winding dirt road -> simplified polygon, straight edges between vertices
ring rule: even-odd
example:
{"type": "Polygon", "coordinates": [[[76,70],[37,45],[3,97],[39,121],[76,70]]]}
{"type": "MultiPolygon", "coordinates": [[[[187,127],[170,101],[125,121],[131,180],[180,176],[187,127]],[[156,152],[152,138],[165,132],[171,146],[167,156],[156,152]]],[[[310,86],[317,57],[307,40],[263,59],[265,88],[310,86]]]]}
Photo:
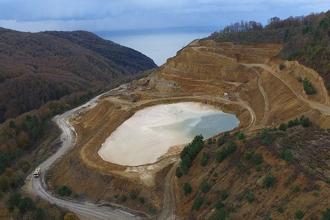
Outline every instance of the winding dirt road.
{"type": "Polygon", "coordinates": [[[42,172],[40,178],[33,178],[32,172],[27,178],[25,185],[23,189],[32,195],[37,196],[47,201],[52,204],[56,204],[58,206],[69,210],[79,215],[82,219],[99,220],[112,220],[141,219],[141,218],[132,213],[130,213],[121,209],[107,206],[103,206],[87,202],[83,202],[72,200],[64,199],[56,197],[53,193],[47,190],[47,186],[45,182],[45,174],[47,171],[54,163],[71,149],[74,147],[76,139],[76,133],[73,127],[69,122],[69,119],[79,112],[83,110],[91,109],[96,105],[98,100],[103,94],[94,98],[87,103],[81,106],[66,112],[64,114],[54,117],[53,121],[57,124],[62,131],[61,138],[61,146],[58,151],[46,160],[41,164],[39,166],[42,172]]]}

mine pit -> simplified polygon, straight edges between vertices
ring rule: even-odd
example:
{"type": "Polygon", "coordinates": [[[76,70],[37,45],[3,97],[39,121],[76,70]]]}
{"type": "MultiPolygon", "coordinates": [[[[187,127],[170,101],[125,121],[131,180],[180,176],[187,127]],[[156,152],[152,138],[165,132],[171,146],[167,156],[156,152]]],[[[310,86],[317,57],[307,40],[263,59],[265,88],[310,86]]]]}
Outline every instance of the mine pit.
{"type": "Polygon", "coordinates": [[[126,166],[137,166],[155,163],[173,147],[188,143],[197,135],[202,134],[206,139],[219,133],[231,130],[239,125],[239,121],[235,115],[224,112],[212,106],[196,102],[182,102],[171,104],[162,104],[148,107],[138,111],[131,117],[119,126],[104,142],[98,152],[99,156],[105,161],[116,164],[126,166]]]}

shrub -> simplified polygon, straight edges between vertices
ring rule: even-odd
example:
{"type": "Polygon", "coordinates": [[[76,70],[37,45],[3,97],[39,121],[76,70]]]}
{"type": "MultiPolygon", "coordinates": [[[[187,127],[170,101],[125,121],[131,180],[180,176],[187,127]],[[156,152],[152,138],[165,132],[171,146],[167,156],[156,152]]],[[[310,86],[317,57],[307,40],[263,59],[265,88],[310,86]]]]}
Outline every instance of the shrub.
{"type": "Polygon", "coordinates": [[[201,166],[206,166],[208,164],[209,156],[207,153],[203,153],[201,160],[201,166]]]}
{"type": "Polygon", "coordinates": [[[126,202],[127,200],[127,196],[125,195],[121,195],[119,198],[120,202],[126,202]]]}
{"type": "Polygon", "coordinates": [[[286,148],[284,148],[283,150],[282,148],[281,155],[280,153],[281,158],[289,162],[291,162],[293,159],[294,158],[292,153],[290,149],[286,148]]]}
{"type": "Polygon", "coordinates": [[[138,199],[141,204],[145,204],[145,200],[144,197],[139,197],[138,199]]]}
{"type": "Polygon", "coordinates": [[[220,151],[216,153],[216,158],[217,162],[221,162],[236,151],[237,146],[236,146],[235,142],[231,142],[233,141],[229,142],[227,146],[225,147],[220,151]]]}
{"type": "Polygon", "coordinates": [[[72,190],[68,187],[66,186],[62,186],[58,188],[56,192],[57,192],[57,194],[63,197],[66,196],[70,196],[72,194],[72,190]]]}
{"type": "Polygon", "coordinates": [[[132,200],[136,200],[137,198],[137,193],[133,191],[132,190],[129,194],[129,196],[132,200]]]}
{"type": "Polygon", "coordinates": [[[151,206],[150,205],[148,209],[149,213],[151,213],[153,215],[157,214],[157,209],[155,207],[151,206]]]}
{"type": "Polygon", "coordinates": [[[222,201],[226,200],[228,198],[229,194],[228,190],[222,190],[219,192],[219,196],[221,200],[222,201]]]}
{"type": "Polygon", "coordinates": [[[250,190],[248,190],[246,194],[246,198],[249,203],[252,203],[254,200],[254,195],[252,191],[250,190]]]}
{"type": "Polygon", "coordinates": [[[183,187],[183,191],[185,196],[189,195],[192,191],[192,188],[190,184],[188,183],[184,183],[183,187]]]}
{"type": "Polygon", "coordinates": [[[296,186],[292,188],[292,191],[295,193],[300,192],[300,187],[298,186],[296,186]]]}
{"type": "Polygon", "coordinates": [[[291,120],[288,122],[288,126],[289,128],[294,127],[300,125],[300,123],[299,119],[295,118],[297,119],[291,120]]]}
{"type": "Polygon", "coordinates": [[[263,129],[259,135],[260,141],[261,139],[262,144],[266,145],[270,145],[272,143],[272,139],[270,134],[269,129],[263,129]]]}
{"type": "Polygon", "coordinates": [[[244,154],[244,159],[249,161],[250,160],[251,160],[254,154],[254,152],[250,150],[248,151],[244,154]]]}
{"type": "Polygon", "coordinates": [[[182,175],[183,177],[183,174],[180,168],[181,167],[177,167],[176,171],[176,175],[179,179],[182,175]]]}
{"type": "Polygon", "coordinates": [[[263,161],[263,159],[262,155],[254,153],[253,151],[249,151],[244,154],[244,159],[250,161],[256,165],[260,165],[263,161]]]}
{"type": "Polygon", "coordinates": [[[327,208],[322,214],[322,220],[330,220],[330,208],[327,208]]]}
{"type": "Polygon", "coordinates": [[[192,210],[199,210],[203,204],[204,200],[204,198],[200,196],[197,196],[195,200],[194,201],[193,205],[192,206],[192,210]]]}
{"type": "Polygon", "coordinates": [[[310,120],[308,120],[310,119],[304,116],[303,115],[300,119],[300,124],[304,127],[309,127],[311,124],[310,120]]]}
{"type": "Polygon", "coordinates": [[[208,145],[211,145],[213,142],[212,138],[211,138],[207,140],[208,145]]]}
{"type": "Polygon", "coordinates": [[[279,127],[280,130],[285,131],[287,130],[288,126],[286,123],[282,123],[279,127]]]}
{"type": "Polygon", "coordinates": [[[217,209],[215,213],[211,215],[211,217],[207,220],[224,220],[226,219],[228,215],[227,211],[223,208],[222,208],[218,210],[217,209]]]}
{"type": "Polygon", "coordinates": [[[217,142],[218,146],[219,146],[223,145],[226,141],[226,140],[225,136],[220,136],[222,137],[219,137],[217,142]]]}
{"type": "Polygon", "coordinates": [[[263,181],[263,187],[268,188],[272,187],[274,186],[276,182],[276,178],[270,174],[266,176],[263,181]]]}
{"type": "Polygon", "coordinates": [[[297,210],[295,213],[295,218],[298,219],[302,219],[303,218],[305,214],[300,210],[297,210]]]}
{"type": "Polygon", "coordinates": [[[238,134],[237,132],[237,137],[240,141],[241,140],[245,139],[245,134],[243,132],[239,132],[238,134]]]}
{"type": "Polygon", "coordinates": [[[262,155],[258,154],[254,154],[252,157],[252,161],[255,165],[259,165],[263,162],[263,158],[262,155]]]}
{"type": "Polygon", "coordinates": [[[203,193],[205,193],[209,192],[210,188],[210,186],[208,182],[207,181],[203,181],[201,184],[200,188],[203,193]]]}
{"type": "Polygon", "coordinates": [[[215,205],[214,207],[218,210],[222,209],[225,205],[224,204],[221,200],[218,200],[215,205]]]}
{"type": "Polygon", "coordinates": [[[283,207],[278,207],[277,210],[279,213],[284,213],[284,211],[283,207]]]}
{"type": "Polygon", "coordinates": [[[302,83],[303,85],[303,87],[307,95],[312,95],[316,94],[316,90],[312,84],[308,79],[303,79],[302,83]]]}

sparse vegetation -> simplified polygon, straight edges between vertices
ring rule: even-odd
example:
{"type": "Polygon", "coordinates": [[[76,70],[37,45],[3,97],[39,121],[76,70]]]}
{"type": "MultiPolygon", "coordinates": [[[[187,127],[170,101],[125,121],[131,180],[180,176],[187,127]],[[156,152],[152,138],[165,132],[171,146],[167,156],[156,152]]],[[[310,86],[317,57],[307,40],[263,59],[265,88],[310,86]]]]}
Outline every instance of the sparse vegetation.
{"type": "Polygon", "coordinates": [[[129,194],[129,196],[132,200],[136,200],[138,195],[135,191],[131,191],[129,194]]]}
{"type": "Polygon", "coordinates": [[[219,191],[219,197],[221,201],[223,201],[227,199],[229,195],[228,189],[227,191],[226,189],[224,190],[219,191]]]}
{"type": "Polygon", "coordinates": [[[303,87],[307,95],[314,95],[316,94],[316,90],[312,84],[308,79],[303,79],[302,83],[303,85],[303,87]]]}
{"type": "Polygon", "coordinates": [[[145,198],[143,197],[139,197],[138,200],[141,204],[145,204],[145,198]]]}
{"type": "Polygon", "coordinates": [[[238,132],[236,136],[237,136],[238,140],[244,140],[245,138],[245,134],[242,132],[238,132]]]}
{"type": "Polygon", "coordinates": [[[301,190],[299,186],[294,186],[292,189],[293,194],[294,193],[297,193],[301,191],[299,190],[301,190]]]}
{"type": "Polygon", "coordinates": [[[204,202],[204,198],[198,195],[195,199],[193,204],[192,206],[192,210],[199,210],[203,204],[204,202]]]}
{"type": "Polygon", "coordinates": [[[224,135],[220,137],[219,137],[217,142],[218,146],[219,146],[223,145],[226,141],[226,136],[224,135]]]}
{"type": "Polygon", "coordinates": [[[253,191],[249,190],[248,190],[246,194],[246,198],[249,203],[252,203],[254,200],[254,195],[253,191]]]}
{"type": "Polygon", "coordinates": [[[322,214],[322,220],[330,220],[330,208],[327,208],[322,214]]]}
{"type": "Polygon", "coordinates": [[[286,131],[288,127],[289,128],[290,128],[301,125],[301,126],[305,127],[309,127],[311,125],[311,121],[309,120],[310,119],[304,116],[301,116],[298,120],[298,118],[291,120],[286,124],[287,123],[283,123],[279,126],[279,130],[286,131]]]}
{"type": "Polygon", "coordinates": [[[121,203],[125,203],[127,200],[127,196],[125,195],[120,195],[119,200],[121,203]]]}
{"type": "Polygon", "coordinates": [[[222,209],[225,205],[224,204],[221,200],[218,200],[215,205],[214,207],[218,210],[222,209]]]}
{"type": "Polygon", "coordinates": [[[295,218],[298,219],[302,219],[304,216],[305,215],[303,211],[299,210],[298,209],[295,213],[295,218]]]}
{"type": "Polygon", "coordinates": [[[210,220],[225,220],[227,218],[228,214],[224,208],[220,208],[222,209],[217,209],[213,215],[208,219],[210,220]]]}
{"type": "Polygon", "coordinates": [[[290,149],[286,148],[283,148],[280,155],[282,159],[287,160],[285,161],[291,162],[294,158],[292,153],[290,149]]]}
{"type": "Polygon", "coordinates": [[[263,187],[268,188],[270,188],[274,186],[276,182],[276,178],[272,175],[270,174],[266,176],[263,181],[263,187]]]}
{"type": "Polygon", "coordinates": [[[201,191],[204,193],[205,193],[209,192],[210,188],[210,186],[208,182],[207,181],[203,181],[200,186],[201,191]]]}
{"type": "Polygon", "coordinates": [[[270,130],[268,129],[264,129],[260,132],[262,133],[259,133],[259,137],[261,141],[261,143],[265,145],[269,145],[271,144],[273,140],[270,134],[270,130]]]}
{"type": "Polygon", "coordinates": [[[230,141],[224,148],[216,153],[216,158],[217,162],[221,162],[236,151],[237,147],[236,143],[232,141],[230,141]]]}
{"type": "Polygon", "coordinates": [[[279,127],[279,130],[286,131],[288,127],[286,123],[282,123],[279,127]]]}
{"type": "Polygon", "coordinates": [[[207,153],[203,153],[202,155],[201,162],[201,166],[206,166],[208,163],[209,159],[209,155],[207,153]]]}
{"type": "Polygon", "coordinates": [[[244,158],[245,160],[250,161],[255,165],[259,165],[263,162],[263,158],[262,155],[258,154],[253,151],[249,150],[251,151],[247,151],[244,155],[244,158]]]}
{"type": "Polygon", "coordinates": [[[7,201],[7,207],[10,212],[12,212],[17,208],[22,216],[23,215],[27,212],[30,211],[35,211],[36,207],[35,203],[34,202],[31,198],[27,197],[23,197],[18,193],[12,193],[7,201]]]}
{"type": "Polygon", "coordinates": [[[72,194],[72,190],[68,187],[64,185],[65,186],[62,186],[58,187],[56,191],[59,196],[63,197],[70,196],[72,194]]]}
{"type": "Polygon", "coordinates": [[[184,183],[183,187],[183,191],[185,196],[189,195],[192,191],[192,188],[190,184],[188,183],[184,183]]]}
{"type": "Polygon", "coordinates": [[[183,174],[180,168],[181,167],[177,167],[176,171],[176,175],[179,179],[182,175],[183,177],[183,174]]]}

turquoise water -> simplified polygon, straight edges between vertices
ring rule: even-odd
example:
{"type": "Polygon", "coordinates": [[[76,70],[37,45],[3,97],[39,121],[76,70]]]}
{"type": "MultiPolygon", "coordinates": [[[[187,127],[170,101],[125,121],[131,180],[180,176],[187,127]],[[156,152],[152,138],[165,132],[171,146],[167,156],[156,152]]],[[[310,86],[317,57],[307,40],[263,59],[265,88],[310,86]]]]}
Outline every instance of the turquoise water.
{"type": "Polygon", "coordinates": [[[203,116],[195,118],[190,118],[185,120],[181,122],[174,123],[169,125],[152,127],[154,131],[176,131],[181,133],[189,139],[193,139],[196,135],[202,135],[206,139],[223,132],[229,131],[239,126],[239,121],[235,115],[219,112],[221,113],[214,113],[210,115],[203,116]]]}

